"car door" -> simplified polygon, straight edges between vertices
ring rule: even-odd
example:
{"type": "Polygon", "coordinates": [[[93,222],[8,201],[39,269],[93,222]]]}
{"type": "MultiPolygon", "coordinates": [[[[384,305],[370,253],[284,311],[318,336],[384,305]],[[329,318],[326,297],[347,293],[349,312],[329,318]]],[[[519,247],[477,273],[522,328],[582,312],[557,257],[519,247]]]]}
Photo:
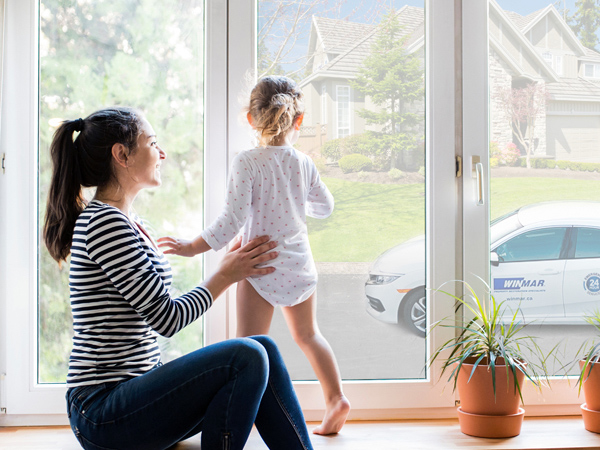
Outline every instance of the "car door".
{"type": "Polygon", "coordinates": [[[565,315],[570,322],[577,323],[581,322],[583,315],[596,309],[600,309],[600,228],[586,227],[574,227],[575,237],[575,245],[570,258],[566,261],[563,292],[565,307],[565,315]]]}
{"type": "Polygon", "coordinates": [[[510,236],[491,250],[497,253],[499,262],[491,267],[492,288],[494,296],[497,302],[504,302],[507,307],[506,314],[511,314],[519,307],[526,321],[544,318],[564,318],[564,309],[562,295],[562,284],[565,261],[564,257],[566,249],[565,240],[569,227],[547,227],[521,231],[510,236]]]}

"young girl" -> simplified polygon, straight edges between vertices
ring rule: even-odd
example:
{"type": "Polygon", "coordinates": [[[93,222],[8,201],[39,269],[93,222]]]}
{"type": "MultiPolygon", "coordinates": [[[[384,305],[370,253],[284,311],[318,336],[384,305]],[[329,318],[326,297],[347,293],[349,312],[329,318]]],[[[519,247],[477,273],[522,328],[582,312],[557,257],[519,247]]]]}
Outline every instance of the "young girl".
{"type": "Polygon", "coordinates": [[[327,218],[333,210],[333,199],[310,158],[294,149],[293,144],[297,141],[303,117],[302,93],[292,79],[281,76],[268,76],[261,79],[252,90],[247,116],[249,123],[257,132],[261,147],[241,152],[233,160],[227,192],[227,203],[220,216],[193,241],[164,237],[158,240],[160,246],[169,247],[164,253],[191,256],[213,249],[218,251],[240,233],[243,244],[254,237],[266,234],[277,243],[278,257],[271,263],[278,270],[266,276],[250,277],[239,282],[237,288],[237,337],[268,334],[275,306],[280,306],[295,341],[306,355],[320,382],[325,395],[326,411],[322,424],[312,432],[323,435],[336,433],[343,427],[351,406],[342,391],[340,374],[332,349],[319,330],[316,320],[316,295],[317,273],[308,241],[306,217],[327,218]]]}

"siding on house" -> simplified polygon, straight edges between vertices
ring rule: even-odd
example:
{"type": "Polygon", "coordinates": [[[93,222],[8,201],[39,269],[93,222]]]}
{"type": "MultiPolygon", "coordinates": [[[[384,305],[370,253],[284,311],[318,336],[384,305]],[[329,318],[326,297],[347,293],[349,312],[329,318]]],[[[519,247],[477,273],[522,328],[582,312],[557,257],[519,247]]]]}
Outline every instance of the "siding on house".
{"type": "Polygon", "coordinates": [[[600,141],[600,115],[596,116],[547,116],[548,132],[548,153],[557,160],[563,160],[585,162],[598,162],[600,159],[600,148],[598,144],[600,141]]]}
{"type": "MultiPolygon", "coordinates": [[[[599,161],[600,155],[593,156],[593,146],[600,148],[600,133],[589,133],[590,120],[577,133],[571,125],[573,115],[600,117],[600,53],[582,46],[552,4],[526,16],[502,10],[496,2],[490,1],[489,31],[490,35],[490,57],[489,61],[491,140],[498,142],[500,147],[515,141],[508,118],[495,98],[493,90],[499,87],[520,86],[533,82],[545,84],[549,94],[546,108],[536,120],[535,139],[537,143],[535,156],[569,156],[573,161],[595,159],[599,161]],[[596,78],[585,78],[585,64],[598,64],[596,78]],[[563,145],[558,132],[574,141],[563,145]],[[565,127],[556,127],[563,120],[565,127]]],[[[326,82],[328,99],[327,107],[328,139],[337,137],[337,122],[336,85],[347,85],[356,77],[376,38],[377,29],[374,25],[354,24],[341,20],[314,18],[309,49],[328,57],[314,56],[313,73],[300,84],[306,92],[311,91],[307,98],[316,105],[307,116],[305,123],[310,124],[322,121],[319,115],[321,108],[321,85],[326,82]]],[[[404,6],[398,12],[398,17],[409,37],[406,43],[406,48],[417,52],[423,62],[424,12],[422,8],[404,6]]],[[[364,98],[353,88],[351,94],[352,123],[351,131],[354,135],[369,130],[380,131],[381,127],[366,124],[358,114],[361,109],[378,110],[369,97],[364,98]]],[[[415,109],[424,111],[424,102],[417,102],[415,109]]]]}

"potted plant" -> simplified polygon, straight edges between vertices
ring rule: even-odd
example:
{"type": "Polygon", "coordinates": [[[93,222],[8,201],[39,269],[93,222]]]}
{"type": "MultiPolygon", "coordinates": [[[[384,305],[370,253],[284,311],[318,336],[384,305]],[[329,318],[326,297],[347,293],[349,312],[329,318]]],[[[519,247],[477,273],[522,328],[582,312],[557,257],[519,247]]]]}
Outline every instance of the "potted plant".
{"type": "Polygon", "coordinates": [[[458,410],[459,421],[462,432],[472,436],[496,438],[517,436],[520,432],[525,409],[521,408],[523,380],[526,378],[539,388],[541,378],[547,378],[546,359],[532,337],[520,333],[526,325],[522,323],[518,310],[507,317],[504,303],[497,303],[485,281],[485,296],[489,298],[489,305],[467,282],[463,282],[467,293],[463,299],[444,291],[437,290],[452,297],[457,301],[457,307],[462,305],[472,317],[467,323],[454,324],[454,317],[449,324],[446,319],[434,325],[457,329],[455,337],[442,344],[433,354],[429,362],[430,366],[437,359],[443,360],[441,376],[450,371],[449,382],[453,380],[453,391],[458,388],[460,403],[458,410]]]}
{"type": "MultiPolygon", "coordinates": [[[[585,428],[590,431],[600,434],[600,343],[593,342],[589,345],[584,344],[577,355],[584,354],[583,358],[577,358],[580,369],[578,380],[580,394],[583,387],[585,403],[581,405],[582,414],[585,428]]],[[[585,320],[600,332],[600,311],[596,310],[591,314],[584,316],[585,320]]]]}

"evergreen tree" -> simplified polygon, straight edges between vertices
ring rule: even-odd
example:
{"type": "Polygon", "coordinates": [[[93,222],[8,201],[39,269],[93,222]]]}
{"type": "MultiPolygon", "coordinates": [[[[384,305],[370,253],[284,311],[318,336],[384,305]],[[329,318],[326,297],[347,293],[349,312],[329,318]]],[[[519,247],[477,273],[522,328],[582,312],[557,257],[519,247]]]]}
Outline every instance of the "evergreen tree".
{"type": "Polygon", "coordinates": [[[591,49],[595,49],[600,42],[597,33],[600,27],[600,0],[577,0],[575,4],[575,12],[570,18],[570,23],[571,27],[580,40],[583,45],[591,49]]]}
{"type": "Polygon", "coordinates": [[[422,105],[424,94],[424,72],[419,56],[414,53],[408,53],[405,45],[410,36],[399,23],[396,12],[391,10],[383,19],[378,30],[369,55],[364,61],[358,77],[352,84],[353,88],[369,99],[381,109],[375,111],[364,109],[357,112],[368,124],[381,126],[381,132],[370,133],[373,140],[380,141],[373,147],[382,148],[390,154],[392,168],[410,169],[412,155],[420,145],[423,138],[422,125],[423,114],[418,109],[422,105]]]}

